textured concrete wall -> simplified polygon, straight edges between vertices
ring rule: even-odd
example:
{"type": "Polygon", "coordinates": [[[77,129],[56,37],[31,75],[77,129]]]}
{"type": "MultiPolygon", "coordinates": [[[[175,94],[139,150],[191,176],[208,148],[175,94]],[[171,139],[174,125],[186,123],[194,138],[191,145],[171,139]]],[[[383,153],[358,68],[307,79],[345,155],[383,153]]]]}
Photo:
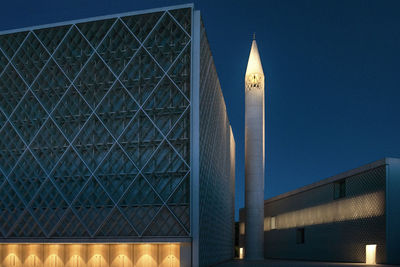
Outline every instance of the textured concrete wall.
{"type": "Polygon", "coordinates": [[[387,240],[387,262],[391,264],[400,264],[400,198],[400,159],[388,159],[387,174],[387,192],[386,196],[387,230],[386,236],[387,240]]]}
{"type": "Polygon", "coordinates": [[[270,230],[270,221],[266,219],[265,244],[265,256],[269,258],[283,258],[312,260],[365,262],[365,244],[377,244],[377,262],[386,262],[385,235],[384,195],[385,187],[385,165],[375,169],[346,178],[346,197],[334,201],[334,184],[330,183],[292,196],[265,204],[265,214],[267,218],[273,216],[277,218],[277,230],[270,230]],[[305,244],[296,244],[296,228],[305,228],[305,244]],[[287,216],[286,220],[291,220],[295,223],[281,221],[281,225],[278,219],[281,214],[293,214],[293,217],[287,216]],[[339,215],[348,214],[349,208],[354,216],[338,218],[330,216],[332,212],[339,215]],[[308,209],[312,211],[300,219],[296,211],[308,209]],[[346,205],[332,205],[341,201],[346,205]],[[283,227],[284,223],[289,224],[291,227],[283,227]],[[327,209],[330,205],[335,208],[331,210],[327,209]],[[315,219],[315,224],[309,222],[315,219]],[[368,214],[364,216],[363,212],[368,214]],[[363,197],[362,201],[358,201],[363,197]]]}
{"type": "Polygon", "coordinates": [[[199,199],[199,266],[207,266],[233,258],[234,248],[234,197],[234,170],[232,166],[234,163],[234,149],[233,138],[224,100],[211,52],[206,35],[204,27],[201,25],[200,54],[200,135],[199,137],[200,155],[199,186],[200,184],[199,199]]]}
{"type": "MultiPolygon", "coordinates": [[[[272,258],[335,261],[365,262],[365,245],[370,244],[377,244],[377,263],[397,263],[398,224],[396,215],[398,210],[398,191],[397,187],[388,188],[389,195],[392,191],[392,198],[388,198],[386,191],[386,168],[392,169],[392,184],[399,182],[398,175],[395,169],[386,166],[386,161],[382,160],[376,164],[365,165],[357,172],[351,170],[349,175],[340,174],[338,179],[345,179],[345,185],[346,197],[334,199],[334,179],[326,183],[322,182],[316,187],[308,187],[304,190],[298,190],[294,193],[288,192],[283,197],[279,196],[265,202],[264,236],[265,246],[265,257],[272,258]],[[304,244],[297,244],[296,233],[297,228],[304,228],[305,237],[304,244]],[[392,209],[395,216],[386,218],[385,209],[392,209]],[[271,217],[275,217],[276,229],[271,229],[271,217]],[[386,205],[385,197],[393,204],[386,205]],[[392,245],[393,249],[386,252],[386,248],[392,245]],[[386,229],[386,220],[390,226],[386,229]],[[386,237],[388,238],[386,247],[386,237]]],[[[245,222],[245,209],[240,209],[240,222],[245,222]]],[[[245,243],[244,236],[242,232],[239,242],[242,248],[245,243]]]]}

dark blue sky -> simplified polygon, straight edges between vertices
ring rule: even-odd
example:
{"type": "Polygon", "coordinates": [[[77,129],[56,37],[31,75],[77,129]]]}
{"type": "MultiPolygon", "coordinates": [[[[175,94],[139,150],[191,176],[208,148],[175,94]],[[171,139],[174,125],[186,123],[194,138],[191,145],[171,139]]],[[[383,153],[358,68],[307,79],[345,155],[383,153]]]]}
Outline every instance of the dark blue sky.
{"type": "MultiPolygon", "coordinates": [[[[266,77],[266,181],[265,197],[271,197],[384,157],[400,157],[400,1],[369,1],[365,0],[305,1],[298,0],[252,1],[195,1],[195,8],[201,10],[226,102],[237,145],[236,188],[236,209],[244,206],[244,76],[253,33],[255,31],[266,77]]],[[[186,3],[188,1],[84,0],[30,0],[3,1],[0,11],[0,30],[15,28],[108,14],[186,3]]]]}

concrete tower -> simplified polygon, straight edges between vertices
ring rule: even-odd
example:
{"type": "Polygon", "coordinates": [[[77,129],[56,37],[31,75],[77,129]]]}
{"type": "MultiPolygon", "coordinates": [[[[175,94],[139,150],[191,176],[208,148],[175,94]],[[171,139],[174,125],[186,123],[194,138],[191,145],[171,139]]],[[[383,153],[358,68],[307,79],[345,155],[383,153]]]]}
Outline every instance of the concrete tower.
{"type": "Polygon", "coordinates": [[[245,235],[245,252],[246,258],[252,260],[264,258],[264,229],[263,225],[264,217],[264,176],[265,156],[264,149],[265,137],[264,90],[264,75],[260,58],[255,38],[254,37],[252,44],[246,72],[245,77],[245,208],[246,212],[245,235]]]}

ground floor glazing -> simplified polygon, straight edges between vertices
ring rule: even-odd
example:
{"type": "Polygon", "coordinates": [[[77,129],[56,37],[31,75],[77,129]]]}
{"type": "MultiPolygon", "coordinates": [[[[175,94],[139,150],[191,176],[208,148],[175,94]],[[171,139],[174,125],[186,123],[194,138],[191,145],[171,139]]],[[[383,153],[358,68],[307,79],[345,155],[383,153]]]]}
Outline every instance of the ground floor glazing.
{"type": "Polygon", "coordinates": [[[181,266],[180,262],[181,256],[181,243],[163,243],[113,244],[75,244],[0,244],[0,266],[3,267],[177,267],[181,266]]]}

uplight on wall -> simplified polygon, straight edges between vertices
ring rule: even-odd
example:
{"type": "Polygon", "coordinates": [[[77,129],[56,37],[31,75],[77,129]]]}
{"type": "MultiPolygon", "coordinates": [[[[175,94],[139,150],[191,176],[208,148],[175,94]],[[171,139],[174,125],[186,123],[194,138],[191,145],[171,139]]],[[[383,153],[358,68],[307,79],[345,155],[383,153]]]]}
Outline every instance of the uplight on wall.
{"type": "Polygon", "coordinates": [[[272,230],[276,229],[276,217],[271,217],[271,224],[270,229],[272,230]]]}
{"type": "Polygon", "coordinates": [[[366,245],[366,264],[376,264],[376,244],[369,244],[371,245],[366,245]]]}
{"type": "Polygon", "coordinates": [[[244,248],[242,247],[240,247],[239,252],[239,259],[243,259],[244,257],[244,248]]]}

